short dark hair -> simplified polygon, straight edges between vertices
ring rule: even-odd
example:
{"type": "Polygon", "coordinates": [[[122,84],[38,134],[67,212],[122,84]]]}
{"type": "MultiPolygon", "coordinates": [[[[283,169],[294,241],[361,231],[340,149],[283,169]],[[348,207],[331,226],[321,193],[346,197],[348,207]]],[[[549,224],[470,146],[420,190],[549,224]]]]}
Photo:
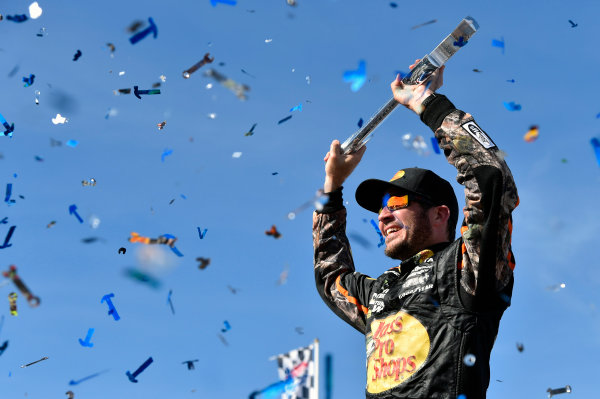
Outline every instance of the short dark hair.
{"type": "MultiPolygon", "coordinates": [[[[447,223],[446,228],[447,238],[449,242],[453,242],[455,238],[455,235],[457,220],[453,219],[452,215],[450,213],[447,223]]],[[[443,205],[445,204],[439,205],[435,205],[428,201],[424,201],[419,198],[415,198],[413,201],[418,202],[424,212],[425,212],[434,207],[443,205]]]]}

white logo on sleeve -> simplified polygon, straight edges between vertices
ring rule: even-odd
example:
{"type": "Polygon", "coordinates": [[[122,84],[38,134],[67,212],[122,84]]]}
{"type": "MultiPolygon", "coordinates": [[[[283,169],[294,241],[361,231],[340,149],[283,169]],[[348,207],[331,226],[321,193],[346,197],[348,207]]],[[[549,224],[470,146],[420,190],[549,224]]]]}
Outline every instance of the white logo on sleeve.
{"type": "Polygon", "coordinates": [[[490,148],[495,147],[495,143],[491,139],[474,121],[469,121],[461,126],[486,149],[490,148]]]}

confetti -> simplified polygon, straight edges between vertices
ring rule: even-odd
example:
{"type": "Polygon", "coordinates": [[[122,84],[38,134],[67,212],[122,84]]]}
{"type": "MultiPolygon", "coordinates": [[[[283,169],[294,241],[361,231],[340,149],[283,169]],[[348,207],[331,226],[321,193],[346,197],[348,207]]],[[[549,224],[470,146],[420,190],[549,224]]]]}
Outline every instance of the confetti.
{"type": "Polygon", "coordinates": [[[523,352],[524,350],[524,345],[521,343],[516,343],[517,350],[520,352],[523,352]]]}
{"type": "Polygon", "coordinates": [[[564,283],[560,283],[562,284],[559,284],[547,287],[547,290],[554,292],[558,292],[561,289],[566,287],[566,284],[564,283]]]}
{"type": "Polygon", "coordinates": [[[9,244],[9,242],[16,228],[16,226],[11,226],[5,238],[4,242],[0,247],[0,249],[4,249],[12,246],[12,244],[9,244]]]}
{"type": "Polygon", "coordinates": [[[12,292],[8,295],[9,302],[10,314],[13,316],[17,316],[18,314],[16,301],[18,296],[16,293],[12,292]]]}
{"type": "Polygon", "coordinates": [[[249,73],[243,69],[241,69],[241,72],[253,78],[257,78],[255,76],[249,73]]]}
{"type": "Polygon", "coordinates": [[[76,140],[71,139],[66,142],[66,145],[71,147],[74,148],[80,143],[76,140]]]}
{"type": "Polygon", "coordinates": [[[186,364],[188,369],[189,370],[193,370],[195,369],[194,364],[194,362],[198,362],[200,360],[197,359],[193,360],[183,361],[182,364],[186,364]]]}
{"type": "Polygon", "coordinates": [[[420,135],[416,135],[413,137],[411,133],[407,133],[402,136],[402,143],[405,148],[409,150],[415,151],[419,155],[425,156],[429,154],[427,144],[424,138],[420,135]]]}
{"type": "Polygon", "coordinates": [[[4,342],[0,347],[0,356],[2,355],[7,348],[8,346],[9,341],[8,340],[4,342]]]}
{"type": "Polygon", "coordinates": [[[510,83],[514,83],[517,82],[513,79],[509,79],[511,80],[505,80],[510,83]]]}
{"type": "Polygon", "coordinates": [[[291,119],[292,117],[292,115],[290,115],[278,121],[278,124],[281,124],[291,119]]]}
{"type": "Polygon", "coordinates": [[[291,220],[295,219],[296,215],[306,209],[312,205],[319,211],[323,209],[324,204],[329,198],[327,194],[324,194],[322,188],[315,193],[315,196],[288,214],[288,219],[291,220]]]}
{"type": "Polygon", "coordinates": [[[571,20],[569,20],[567,21],[571,24],[571,28],[574,28],[578,26],[579,25],[575,23],[571,20]]]}
{"type": "Polygon", "coordinates": [[[115,321],[121,320],[120,319],[120,317],[110,298],[115,297],[114,293],[110,293],[103,296],[101,300],[101,303],[106,302],[109,310],[108,311],[108,315],[112,315],[115,321]]]}
{"type": "Polygon", "coordinates": [[[30,74],[29,77],[23,77],[22,80],[25,84],[24,83],[24,87],[28,87],[32,85],[34,82],[35,76],[34,74],[30,74]]]}
{"type": "Polygon", "coordinates": [[[483,71],[478,69],[474,69],[471,71],[479,73],[483,72],[483,71]]]}
{"type": "Polygon", "coordinates": [[[213,69],[209,69],[204,72],[204,76],[211,77],[221,84],[223,87],[227,88],[233,92],[237,98],[243,101],[247,99],[246,92],[250,90],[250,87],[246,85],[240,84],[229,78],[225,76],[213,69]]]}
{"type": "Polygon", "coordinates": [[[298,104],[300,105],[295,106],[290,109],[290,112],[296,111],[296,110],[301,112],[302,110],[302,103],[298,104]]]}
{"type": "Polygon", "coordinates": [[[296,327],[295,330],[299,335],[303,335],[304,333],[303,328],[301,327],[296,327]]]}
{"type": "Polygon", "coordinates": [[[344,82],[351,82],[351,90],[354,92],[358,91],[363,85],[366,80],[366,63],[364,60],[360,60],[359,65],[357,70],[349,70],[344,72],[343,77],[344,82]]]}
{"type": "Polygon", "coordinates": [[[600,166],[600,140],[597,138],[592,138],[590,141],[591,144],[594,150],[597,161],[599,166],[600,166]]]}
{"type": "Polygon", "coordinates": [[[536,125],[532,125],[529,129],[524,136],[524,140],[527,142],[531,142],[535,141],[538,137],[539,133],[538,126],[536,125]]]}
{"type": "Polygon", "coordinates": [[[77,206],[74,204],[73,204],[69,206],[69,214],[71,214],[75,216],[81,224],[82,222],[83,224],[83,220],[77,212],[77,206]]]}
{"type": "Polygon", "coordinates": [[[389,4],[391,8],[396,8],[398,7],[397,3],[393,2],[389,2],[391,3],[389,4]]]}
{"type": "Polygon", "coordinates": [[[216,336],[218,336],[222,343],[226,346],[228,346],[229,345],[227,341],[223,335],[219,334],[216,336]]]}
{"type": "Polygon", "coordinates": [[[121,254],[125,254],[126,252],[126,248],[122,247],[120,249],[119,247],[118,253],[121,254]]]}
{"type": "Polygon", "coordinates": [[[8,183],[6,187],[5,196],[4,202],[5,202],[9,205],[11,205],[15,203],[16,201],[13,199],[11,199],[12,193],[12,183],[8,183]]]}
{"type": "Polygon", "coordinates": [[[360,118],[358,122],[357,123],[358,127],[360,128],[362,127],[364,122],[363,119],[364,118],[360,118]]]}
{"type": "Polygon", "coordinates": [[[48,35],[47,30],[45,27],[42,27],[36,35],[38,37],[44,37],[48,35]]]}
{"type": "Polygon", "coordinates": [[[81,57],[82,53],[79,49],[78,49],[76,53],[74,54],[73,61],[76,61],[81,57]]]}
{"type": "Polygon", "coordinates": [[[115,45],[112,43],[106,43],[106,47],[107,45],[111,53],[111,58],[114,57],[114,53],[116,49],[115,45]]]}
{"type": "Polygon", "coordinates": [[[508,110],[511,111],[518,111],[522,108],[520,104],[516,104],[515,102],[503,102],[504,107],[508,110]]]}
{"type": "Polygon", "coordinates": [[[39,5],[38,2],[34,2],[29,5],[29,12],[31,19],[35,19],[39,18],[42,14],[43,10],[42,9],[39,5]]]}
{"type": "Polygon", "coordinates": [[[36,105],[39,105],[39,98],[40,94],[41,94],[39,90],[36,90],[34,93],[34,97],[36,105]]]}
{"type": "Polygon", "coordinates": [[[160,89],[140,90],[139,91],[138,86],[134,86],[134,95],[139,99],[141,99],[141,95],[150,95],[161,94],[161,93],[160,89]]]}
{"type": "Polygon", "coordinates": [[[233,293],[231,294],[236,294],[238,290],[235,288],[229,285],[226,287],[233,293]]]}
{"type": "Polygon", "coordinates": [[[436,154],[440,154],[441,152],[436,138],[435,137],[431,137],[432,148],[436,154]]]}
{"type": "Polygon", "coordinates": [[[281,272],[278,280],[277,285],[282,285],[286,283],[288,278],[289,272],[289,267],[287,264],[282,272],[281,272]]]}
{"type": "Polygon", "coordinates": [[[82,180],[82,186],[96,186],[96,180],[94,178],[90,178],[90,180],[89,181],[85,180],[82,180]]]}
{"type": "Polygon", "coordinates": [[[129,40],[132,45],[134,45],[141,40],[150,34],[152,34],[155,39],[157,38],[157,28],[155,24],[153,19],[151,17],[147,19],[150,25],[150,26],[142,31],[139,32],[133,35],[129,40]]]}
{"type": "Polygon", "coordinates": [[[130,373],[130,371],[127,371],[126,374],[129,380],[134,383],[137,383],[136,377],[148,367],[153,361],[152,357],[149,357],[134,373],[130,373]]]}
{"type": "Polygon", "coordinates": [[[23,368],[27,367],[42,361],[48,359],[48,357],[44,357],[36,361],[32,362],[28,364],[22,365],[19,367],[23,368]]]}
{"type": "Polygon", "coordinates": [[[202,270],[206,268],[210,263],[210,258],[207,258],[200,257],[196,258],[196,261],[200,262],[198,268],[202,270]]]}
{"type": "Polygon", "coordinates": [[[435,19],[433,20],[432,20],[416,25],[412,27],[411,26],[411,31],[412,30],[431,24],[435,23],[438,21],[435,19]]]}
{"type": "Polygon", "coordinates": [[[80,337],[78,340],[81,346],[86,347],[90,347],[90,348],[94,346],[94,344],[90,342],[92,336],[95,330],[94,328],[89,328],[85,339],[83,341],[80,337]]]}
{"type": "Polygon", "coordinates": [[[385,240],[382,233],[374,219],[371,219],[371,224],[374,228],[379,237],[379,240],[378,247],[385,245],[385,240]]]}
{"type": "Polygon", "coordinates": [[[55,118],[52,118],[52,123],[56,125],[59,124],[63,124],[69,121],[68,120],[68,119],[64,117],[60,114],[57,114],[55,118]]]}
{"type": "Polygon", "coordinates": [[[144,22],[139,20],[137,20],[133,22],[126,28],[127,32],[132,33],[134,33],[138,31],[144,24],[144,22]]]}
{"type": "Polygon", "coordinates": [[[56,223],[56,221],[50,221],[52,222],[48,223],[46,227],[49,228],[55,225],[56,223]]]}
{"type": "Polygon", "coordinates": [[[216,7],[218,3],[221,3],[229,5],[235,6],[237,2],[236,0],[210,0],[212,6],[215,7],[216,7]]]}
{"type": "Polygon", "coordinates": [[[169,149],[165,149],[162,154],[161,157],[161,162],[164,162],[165,158],[173,153],[173,150],[169,149]]]}
{"type": "Polygon", "coordinates": [[[12,15],[14,16],[7,15],[5,19],[10,20],[17,23],[20,23],[25,21],[29,19],[28,18],[27,15],[23,14],[19,14],[21,15],[12,15]]]}
{"type": "Polygon", "coordinates": [[[127,88],[123,89],[113,90],[113,94],[116,95],[125,94],[129,94],[131,93],[131,89],[130,88],[127,88]]]}
{"type": "Polygon", "coordinates": [[[492,41],[492,45],[493,47],[497,47],[502,49],[502,54],[504,54],[505,48],[505,44],[504,39],[502,36],[501,40],[493,39],[492,41]]]}
{"type": "Polygon", "coordinates": [[[197,227],[198,232],[200,239],[202,239],[206,236],[207,230],[205,227],[204,231],[201,231],[200,227],[197,227]]]}
{"type": "Polygon", "coordinates": [[[275,239],[279,239],[281,236],[281,235],[277,230],[276,226],[274,225],[272,225],[271,229],[266,231],[265,230],[265,234],[269,236],[273,236],[275,239]]]}
{"type": "Polygon", "coordinates": [[[215,118],[216,120],[217,114],[215,113],[210,113],[206,116],[209,118],[214,120],[215,118]]]}
{"type": "Polygon", "coordinates": [[[183,72],[182,74],[184,79],[189,79],[192,73],[193,73],[204,65],[208,63],[212,63],[214,61],[214,57],[211,58],[209,53],[204,54],[204,58],[188,69],[184,71],[183,72]]]}
{"type": "Polygon", "coordinates": [[[311,83],[311,76],[309,75],[308,74],[305,78],[306,81],[309,86],[311,83]]]}
{"type": "Polygon", "coordinates": [[[232,155],[233,158],[240,158],[242,156],[242,152],[234,152],[232,155]]]}
{"type": "Polygon", "coordinates": [[[101,374],[106,371],[102,371],[83,378],[76,381],[74,380],[69,381],[69,385],[73,386],[76,385],[80,384],[80,383],[92,378],[93,378],[101,374]]]}
{"type": "Polygon", "coordinates": [[[475,355],[471,354],[464,355],[463,362],[466,366],[471,367],[476,363],[476,359],[475,355]]]}
{"type": "Polygon", "coordinates": [[[273,39],[265,39],[265,43],[271,43],[273,39]]]}
{"type": "Polygon", "coordinates": [[[2,273],[4,277],[11,279],[15,285],[19,290],[27,299],[28,303],[30,307],[35,307],[39,306],[40,302],[39,297],[34,296],[29,289],[20,278],[17,274],[17,269],[15,265],[11,265],[8,271],[2,273]]]}
{"type": "Polygon", "coordinates": [[[222,333],[224,333],[230,330],[231,328],[231,327],[228,321],[224,321],[224,328],[222,329],[221,330],[222,333]]]}
{"type": "Polygon", "coordinates": [[[168,296],[167,298],[167,302],[170,306],[173,315],[174,314],[175,314],[174,308],[171,300],[172,290],[169,290],[168,296]]]}
{"type": "Polygon", "coordinates": [[[71,391],[67,391],[65,394],[68,396],[67,399],[74,399],[74,393],[71,391]]]}
{"type": "Polygon", "coordinates": [[[257,125],[257,123],[254,123],[250,130],[244,134],[246,135],[244,136],[250,136],[254,134],[254,130],[257,125]]]}
{"type": "Polygon", "coordinates": [[[548,391],[548,398],[550,398],[554,395],[565,393],[571,393],[572,391],[572,389],[570,385],[567,385],[563,388],[554,389],[548,388],[547,393],[548,391]]]}
{"type": "Polygon", "coordinates": [[[10,125],[8,123],[4,117],[0,113],[0,122],[6,130],[3,132],[4,136],[8,136],[12,138],[13,133],[14,129],[14,123],[10,125]]]}
{"type": "Polygon", "coordinates": [[[162,121],[162,122],[157,124],[158,129],[161,130],[165,127],[166,123],[166,121],[162,121]]]}
{"type": "Polygon", "coordinates": [[[297,6],[296,0],[286,0],[287,4],[293,7],[297,6]]]}
{"type": "Polygon", "coordinates": [[[8,222],[8,217],[4,217],[1,221],[0,219],[0,224],[7,224],[8,222]]]}
{"type": "Polygon", "coordinates": [[[126,268],[125,271],[125,275],[133,279],[146,284],[155,289],[160,288],[161,284],[158,280],[151,276],[136,269],[132,268],[126,268]]]}

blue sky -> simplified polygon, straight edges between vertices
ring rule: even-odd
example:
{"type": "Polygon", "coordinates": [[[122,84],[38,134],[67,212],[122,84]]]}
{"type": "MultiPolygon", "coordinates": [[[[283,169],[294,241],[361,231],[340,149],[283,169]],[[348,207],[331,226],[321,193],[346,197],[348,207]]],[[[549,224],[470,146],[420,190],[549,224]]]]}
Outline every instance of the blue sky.
{"type": "MultiPolygon", "coordinates": [[[[593,1],[432,1],[423,6],[376,0],[298,0],[295,9],[282,0],[238,1],[237,6],[211,5],[209,0],[186,1],[40,2],[42,17],[20,23],[0,20],[0,113],[16,127],[12,139],[0,136],[0,191],[12,183],[14,204],[0,211],[0,240],[16,225],[10,248],[0,249],[0,269],[15,265],[23,281],[42,302],[32,309],[19,292],[17,317],[10,316],[7,295],[15,289],[12,283],[0,286],[4,319],[0,340],[10,344],[0,358],[0,397],[58,398],[71,388],[76,398],[136,397],[153,398],[241,398],[276,381],[276,364],[267,358],[320,339],[322,355],[333,354],[333,398],[363,398],[365,375],[364,337],[340,320],[322,303],[314,287],[310,208],[289,221],[287,214],[312,198],[324,181],[323,158],[333,138],[343,140],[392,96],[388,86],[398,72],[434,48],[467,14],[477,19],[481,29],[448,64],[442,90],[458,108],[470,113],[506,154],[522,201],[514,214],[513,248],[516,262],[513,303],[504,316],[492,356],[489,398],[543,396],[547,388],[571,385],[574,397],[594,397],[600,334],[598,257],[593,255],[600,233],[600,171],[589,140],[600,135],[597,67],[598,3],[593,1]],[[150,17],[157,23],[158,35],[131,46],[126,28],[134,21],[150,17]],[[251,88],[245,102],[203,74],[207,66],[251,88]],[[127,242],[130,232],[149,237],[173,234],[183,258],[165,248],[127,242]],[[366,60],[367,83],[355,93],[342,78],[343,72],[357,68],[360,60],[366,60]],[[124,276],[128,267],[148,268],[162,283],[157,290],[124,276]],[[113,89],[130,88],[148,89],[166,75],[158,96],[113,95],[113,89]],[[216,60],[183,80],[182,73],[209,52],[216,60]],[[133,384],[125,377],[152,355],[154,361],[133,384]],[[100,299],[109,292],[121,319],[115,322],[100,299]],[[539,125],[539,140],[528,144],[522,137],[532,124],[539,125]],[[90,327],[95,329],[92,349],[79,345],[90,327]],[[230,324],[226,347],[218,337],[226,319],[230,324]],[[67,383],[106,370],[102,374],[72,388],[67,383]],[[283,236],[277,240],[264,234],[274,223],[283,236]],[[51,123],[58,112],[70,120],[62,126],[51,123]],[[211,258],[210,266],[199,271],[197,257],[211,258]],[[50,359],[22,370],[19,366],[45,356],[50,359]],[[24,88],[21,78],[35,73],[34,85],[24,88]],[[520,103],[522,110],[509,112],[502,102],[520,103]],[[290,271],[286,284],[276,284],[286,266],[290,271]],[[83,224],[67,211],[75,203],[83,224]],[[505,54],[490,42],[504,38],[505,54]],[[180,363],[199,358],[194,371],[180,363]],[[83,187],[81,180],[96,179],[97,186],[83,187]],[[170,289],[175,315],[165,301],[170,289]],[[434,19],[438,22],[415,29],[410,27],[434,19]],[[101,221],[95,230],[88,222],[94,216],[101,221]],[[517,341],[525,345],[522,354],[516,350],[517,341]],[[140,260],[149,249],[152,261],[140,260]],[[66,145],[67,140],[78,140],[75,148],[66,145]],[[548,288],[563,283],[566,287],[555,291],[548,288]],[[256,123],[253,136],[243,135],[256,123]],[[303,112],[288,110],[301,103],[303,112]],[[201,240],[197,228],[208,230],[201,240]],[[116,47],[111,59],[108,42],[116,47]],[[160,161],[165,149],[173,152],[160,161]],[[81,240],[97,236],[92,244],[81,240]],[[36,36],[45,27],[47,36],[36,36]]],[[[432,169],[452,183],[463,206],[462,189],[455,181],[455,171],[439,154],[420,155],[402,146],[404,134],[422,135],[428,142],[432,134],[412,113],[398,108],[377,130],[359,167],[345,185],[349,232],[364,239],[351,239],[357,269],[374,277],[395,264],[384,256],[369,220],[375,216],[355,204],[354,188],[366,178],[389,179],[399,168],[417,166],[432,169]]],[[[1,15],[27,14],[29,1],[0,2],[1,15]]]]}

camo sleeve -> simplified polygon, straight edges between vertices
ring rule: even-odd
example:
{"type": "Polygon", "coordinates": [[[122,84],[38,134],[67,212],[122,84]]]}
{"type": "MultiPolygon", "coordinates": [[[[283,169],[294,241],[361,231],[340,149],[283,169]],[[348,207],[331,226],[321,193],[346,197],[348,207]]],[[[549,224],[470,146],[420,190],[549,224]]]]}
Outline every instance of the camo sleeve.
{"type": "Polygon", "coordinates": [[[375,280],[365,275],[355,271],[350,245],[345,233],[346,219],[346,208],[330,213],[313,213],[313,222],[314,268],[317,289],[320,295],[329,308],[342,319],[362,333],[366,333],[366,318],[368,310],[368,300],[375,280]]]}
{"type": "Polygon", "coordinates": [[[458,266],[461,274],[461,287],[473,297],[485,297],[501,291],[512,283],[515,262],[511,247],[512,221],[511,214],[518,204],[518,196],[514,180],[501,152],[487,134],[480,128],[471,115],[458,110],[442,95],[437,102],[437,118],[430,117],[428,121],[424,120],[434,131],[435,136],[449,163],[457,169],[457,181],[464,186],[465,197],[464,220],[461,227],[462,251],[458,266]],[[445,108],[446,112],[438,112],[445,108]]]}

